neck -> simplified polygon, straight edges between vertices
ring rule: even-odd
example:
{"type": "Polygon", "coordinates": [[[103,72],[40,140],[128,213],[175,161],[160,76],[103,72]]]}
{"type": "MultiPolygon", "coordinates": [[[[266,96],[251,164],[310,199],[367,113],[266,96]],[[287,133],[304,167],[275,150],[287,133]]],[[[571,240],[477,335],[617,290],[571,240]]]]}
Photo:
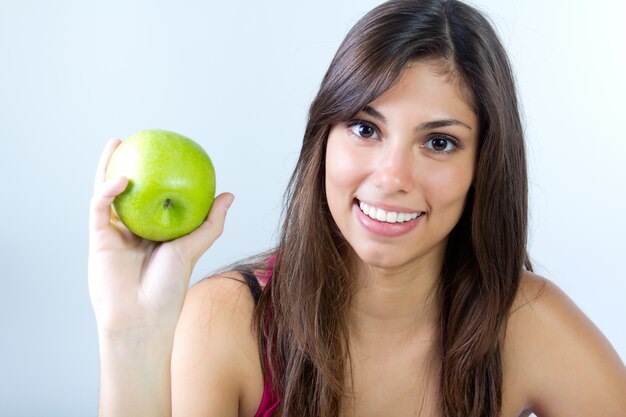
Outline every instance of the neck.
{"type": "Polygon", "coordinates": [[[398,268],[385,269],[357,262],[354,271],[359,283],[350,308],[349,323],[351,334],[358,339],[388,337],[410,338],[423,336],[432,337],[432,331],[436,328],[438,317],[438,287],[443,259],[443,253],[434,253],[429,256],[398,268]]]}

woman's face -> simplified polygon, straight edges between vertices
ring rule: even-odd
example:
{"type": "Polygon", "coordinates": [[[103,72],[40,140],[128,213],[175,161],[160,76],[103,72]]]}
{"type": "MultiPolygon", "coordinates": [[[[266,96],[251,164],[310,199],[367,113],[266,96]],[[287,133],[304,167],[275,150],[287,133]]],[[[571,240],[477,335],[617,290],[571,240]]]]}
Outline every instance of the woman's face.
{"type": "Polygon", "coordinates": [[[473,180],[479,129],[477,116],[465,98],[456,78],[450,77],[435,63],[417,62],[407,67],[396,85],[371,103],[353,119],[332,126],[327,143],[326,164],[326,190],[329,207],[334,220],[345,238],[364,263],[381,268],[398,268],[428,259],[441,262],[448,236],[462,214],[467,194],[473,180]]]}

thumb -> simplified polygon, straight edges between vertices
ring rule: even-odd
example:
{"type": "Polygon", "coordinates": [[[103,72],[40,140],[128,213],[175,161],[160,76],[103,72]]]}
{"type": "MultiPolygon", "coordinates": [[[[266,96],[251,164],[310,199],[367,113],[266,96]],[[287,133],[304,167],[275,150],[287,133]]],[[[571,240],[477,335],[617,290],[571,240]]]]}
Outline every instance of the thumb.
{"type": "Polygon", "coordinates": [[[172,244],[179,246],[180,253],[186,253],[192,261],[192,267],[222,233],[224,228],[226,214],[234,199],[234,195],[230,193],[223,193],[216,197],[209,213],[205,221],[195,230],[189,234],[173,241],[172,244]]]}

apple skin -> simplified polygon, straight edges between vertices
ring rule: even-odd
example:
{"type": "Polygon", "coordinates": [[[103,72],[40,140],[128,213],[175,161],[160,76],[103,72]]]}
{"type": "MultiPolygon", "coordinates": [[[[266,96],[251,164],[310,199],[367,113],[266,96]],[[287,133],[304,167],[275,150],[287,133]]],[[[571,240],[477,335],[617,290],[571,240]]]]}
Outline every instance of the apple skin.
{"type": "Polygon", "coordinates": [[[115,212],[123,224],[132,232],[142,238],[159,242],[172,240],[190,233],[203,223],[213,203],[215,195],[215,174],[212,161],[202,147],[190,139],[177,133],[163,130],[144,130],[129,137],[117,147],[107,167],[106,178],[111,179],[123,176],[129,179],[127,188],[114,199],[113,206],[115,212]]]}

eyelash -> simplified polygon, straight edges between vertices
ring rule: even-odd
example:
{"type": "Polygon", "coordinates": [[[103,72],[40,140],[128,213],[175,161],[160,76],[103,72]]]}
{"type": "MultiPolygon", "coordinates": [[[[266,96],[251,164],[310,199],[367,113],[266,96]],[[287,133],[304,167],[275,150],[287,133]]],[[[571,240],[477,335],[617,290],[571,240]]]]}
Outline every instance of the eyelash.
{"type": "Polygon", "coordinates": [[[347,126],[349,131],[351,135],[355,137],[359,140],[377,140],[375,139],[369,138],[358,135],[360,134],[355,133],[353,129],[355,126],[362,125],[366,126],[372,129],[376,135],[380,136],[380,132],[378,128],[373,124],[363,120],[352,120],[347,123],[347,126]]]}
{"type": "MultiPolygon", "coordinates": [[[[433,153],[445,155],[450,155],[463,148],[457,139],[445,134],[433,134],[428,136],[428,137],[424,144],[419,147],[424,148],[433,153]],[[453,145],[453,149],[447,150],[437,150],[427,145],[431,144],[432,147],[432,141],[437,140],[438,139],[442,139],[453,145]]],[[[381,134],[377,126],[369,122],[362,120],[352,120],[347,123],[347,127],[351,135],[360,141],[372,141],[379,140],[381,134]],[[353,127],[363,125],[372,129],[375,135],[380,136],[377,138],[372,138],[364,137],[354,132],[353,127]]]]}
{"type": "Polygon", "coordinates": [[[435,134],[430,136],[424,145],[421,146],[432,152],[439,154],[450,155],[458,151],[461,147],[457,140],[447,135],[441,134],[435,134]],[[433,140],[441,139],[446,140],[448,144],[452,144],[453,148],[449,150],[438,150],[427,147],[427,144],[432,144],[433,140]]]}

